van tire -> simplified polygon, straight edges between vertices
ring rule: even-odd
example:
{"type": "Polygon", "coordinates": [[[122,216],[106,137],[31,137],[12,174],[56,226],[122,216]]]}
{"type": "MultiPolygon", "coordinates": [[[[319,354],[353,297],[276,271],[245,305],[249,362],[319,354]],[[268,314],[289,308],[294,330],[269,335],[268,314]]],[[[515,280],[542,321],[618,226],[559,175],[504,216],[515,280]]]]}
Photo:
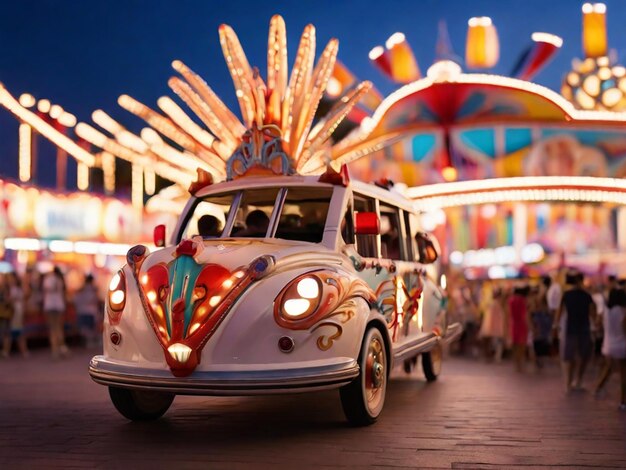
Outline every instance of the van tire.
{"type": "Polygon", "coordinates": [[[128,419],[134,421],[149,421],[158,419],[168,410],[172,403],[175,395],[161,392],[134,390],[109,386],[109,393],[111,400],[118,412],[128,419]]]}

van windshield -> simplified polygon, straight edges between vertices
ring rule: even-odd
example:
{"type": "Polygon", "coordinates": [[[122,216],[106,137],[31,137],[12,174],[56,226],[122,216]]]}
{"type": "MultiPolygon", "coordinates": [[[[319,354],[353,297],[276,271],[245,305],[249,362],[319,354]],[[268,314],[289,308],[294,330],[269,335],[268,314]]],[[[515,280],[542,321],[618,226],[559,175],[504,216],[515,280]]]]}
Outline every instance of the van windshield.
{"type": "Polygon", "coordinates": [[[208,196],[199,200],[183,228],[182,238],[189,238],[200,234],[204,239],[232,237],[239,238],[275,238],[320,243],[322,240],[333,188],[307,187],[289,187],[287,188],[257,188],[234,191],[208,196]]]}

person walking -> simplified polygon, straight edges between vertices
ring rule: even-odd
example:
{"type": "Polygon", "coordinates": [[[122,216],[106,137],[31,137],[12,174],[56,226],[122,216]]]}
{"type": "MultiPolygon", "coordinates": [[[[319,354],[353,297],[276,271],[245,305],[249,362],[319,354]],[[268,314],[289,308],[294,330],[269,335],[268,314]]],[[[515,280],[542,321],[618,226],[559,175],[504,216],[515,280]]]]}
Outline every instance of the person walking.
{"type": "Polygon", "coordinates": [[[555,319],[555,326],[559,332],[560,353],[565,373],[566,391],[577,390],[582,390],[582,380],[592,351],[591,322],[595,320],[595,304],[591,296],[583,287],[584,277],[582,273],[573,272],[566,274],[566,284],[573,286],[563,294],[562,300],[555,319]]]}
{"type": "Polygon", "coordinates": [[[52,355],[54,359],[68,355],[69,351],[65,343],[64,334],[64,317],[66,309],[66,299],[67,295],[65,281],[62,273],[59,267],[55,266],[52,272],[46,274],[43,280],[43,307],[49,326],[49,338],[52,355]]]}
{"type": "Polygon", "coordinates": [[[550,354],[550,346],[552,323],[552,319],[548,308],[546,291],[540,286],[536,286],[531,290],[532,302],[532,308],[530,309],[530,325],[531,325],[529,338],[533,340],[528,347],[532,348],[534,361],[538,369],[543,368],[544,362],[544,358],[550,354]]]}
{"type": "Polygon", "coordinates": [[[509,316],[511,325],[511,335],[513,350],[513,356],[516,369],[519,372],[523,372],[528,340],[528,314],[526,297],[529,290],[527,286],[515,287],[508,301],[509,316]]]}
{"type": "Polygon", "coordinates": [[[3,348],[3,354],[6,356],[10,355],[12,341],[15,341],[22,356],[26,358],[29,354],[26,341],[26,337],[24,333],[24,319],[25,299],[21,281],[17,273],[11,271],[8,275],[9,296],[13,312],[13,315],[10,324],[10,328],[11,334],[8,342],[6,342],[3,348]]]}
{"type": "Polygon", "coordinates": [[[621,289],[614,289],[610,291],[607,305],[607,309],[603,317],[604,335],[602,347],[602,352],[605,357],[605,363],[595,388],[595,392],[596,396],[600,396],[604,392],[604,388],[613,371],[618,369],[620,377],[620,390],[621,392],[619,410],[626,411],[626,292],[621,289]]]}
{"type": "Polygon", "coordinates": [[[99,326],[101,323],[100,304],[97,289],[94,283],[94,277],[89,273],[85,278],[83,286],[77,291],[74,297],[74,303],[77,310],[79,331],[83,342],[86,347],[93,347],[99,344],[99,326]]]}
{"type": "Polygon", "coordinates": [[[6,274],[0,274],[0,341],[2,341],[2,349],[0,353],[2,357],[8,357],[11,343],[10,330],[10,324],[13,313],[10,298],[10,293],[9,286],[7,281],[6,274]]]}
{"type": "Polygon", "coordinates": [[[479,335],[483,340],[487,359],[491,359],[492,355],[496,362],[501,362],[504,348],[505,334],[505,310],[503,302],[503,292],[500,287],[494,286],[491,294],[491,298],[486,304],[484,308],[484,313],[479,335]]]}

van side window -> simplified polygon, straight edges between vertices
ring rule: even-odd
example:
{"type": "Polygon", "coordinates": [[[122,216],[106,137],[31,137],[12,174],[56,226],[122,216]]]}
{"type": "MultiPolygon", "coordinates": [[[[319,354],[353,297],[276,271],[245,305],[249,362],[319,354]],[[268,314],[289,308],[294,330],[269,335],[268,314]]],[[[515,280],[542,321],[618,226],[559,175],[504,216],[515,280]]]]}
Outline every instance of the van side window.
{"type": "Polygon", "coordinates": [[[417,230],[412,228],[411,219],[416,216],[406,211],[403,211],[404,221],[405,243],[407,250],[407,255],[406,259],[410,261],[415,261],[415,254],[416,252],[414,244],[415,244],[415,235],[417,230]]]}
{"type": "MultiPolygon", "coordinates": [[[[377,236],[367,235],[356,235],[356,246],[358,254],[364,257],[370,257],[372,258],[377,257],[377,253],[376,246],[377,236]]],[[[374,199],[354,194],[354,209],[355,213],[362,212],[375,212],[375,206],[376,207],[374,199]]]]}
{"type": "Polygon", "coordinates": [[[353,209],[352,200],[349,200],[347,206],[346,211],[342,220],[341,225],[341,236],[345,244],[355,244],[354,225],[354,213],[353,209]]]}
{"type": "Polygon", "coordinates": [[[400,216],[398,208],[382,203],[380,205],[381,246],[381,257],[394,260],[400,260],[404,259],[403,254],[404,250],[403,243],[404,236],[400,222],[400,216]]]}

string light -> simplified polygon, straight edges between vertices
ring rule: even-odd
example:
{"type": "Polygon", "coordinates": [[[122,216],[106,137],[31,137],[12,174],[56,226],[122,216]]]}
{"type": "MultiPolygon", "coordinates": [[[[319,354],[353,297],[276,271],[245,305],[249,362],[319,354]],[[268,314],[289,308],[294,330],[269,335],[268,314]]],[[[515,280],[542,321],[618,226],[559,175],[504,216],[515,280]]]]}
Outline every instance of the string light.
{"type": "Polygon", "coordinates": [[[440,208],[482,204],[489,204],[516,201],[522,202],[541,201],[562,201],[608,203],[621,205],[626,204],[626,180],[613,178],[583,177],[513,177],[507,178],[426,185],[408,189],[407,196],[415,201],[416,209],[424,211],[440,208]]]}
{"type": "Polygon", "coordinates": [[[89,185],[89,167],[81,162],[78,162],[77,167],[77,186],[79,190],[84,191],[88,189],[89,185]]]}
{"type": "Polygon", "coordinates": [[[19,100],[20,105],[21,105],[26,108],[29,108],[35,105],[36,101],[36,100],[33,95],[32,95],[28,93],[22,93],[24,94],[20,95],[19,100]]]}
{"type": "Polygon", "coordinates": [[[131,167],[131,199],[133,207],[140,213],[141,213],[143,206],[143,170],[142,166],[134,162],[131,167]]]}
{"type": "Polygon", "coordinates": [[[153,195],[156,191],[156,175],[152,167],[146,167],[144,170],[144,177],[145,191],[147,195],[153,195]]]}
{"type": "Polygon", "coordinates": [[[37,104],[37,108],[39,112],[47,114],[50,110],[51,105],[49,100],[45,99],[41,99],[43,100],[39,100],[37,104]]]}
{"type": "Polygon", "coordinates": [[[32,150],[32,128],[27,124],[24,123],[20,124],[18,132],[19,136],[19,179],[23,182],[28,182],[31,178],[32,150]]]}
{"type": "Polygon", "coordinates": [[[101,154],[101,163],[104,175],[104,186],[105,192],[109,194],[113,194],[115,190],[115,156],[108,152],[104,151],[101,154]]]}
{"type": "MultiPolygon", "coordinates": [[[[2,105],[25,123],[28,124],[40,134],[65,151],[79,161],[91,167],[95,164],[95,156],[79,146],[72,140],[57,130],[34,113],[23,107],[18,102],[4,87],[0,86],[0,104],[2,105]]],[[[39,100],[39,104],[48,100],[39,100]]]]}
{"type": "Polygon", "coordinates": [[[50,117],[54,119],[58,119],[63,113],[64,112],[63,108],[60,105],[56,104],[50,107],[49,113],[50,117]]]}

